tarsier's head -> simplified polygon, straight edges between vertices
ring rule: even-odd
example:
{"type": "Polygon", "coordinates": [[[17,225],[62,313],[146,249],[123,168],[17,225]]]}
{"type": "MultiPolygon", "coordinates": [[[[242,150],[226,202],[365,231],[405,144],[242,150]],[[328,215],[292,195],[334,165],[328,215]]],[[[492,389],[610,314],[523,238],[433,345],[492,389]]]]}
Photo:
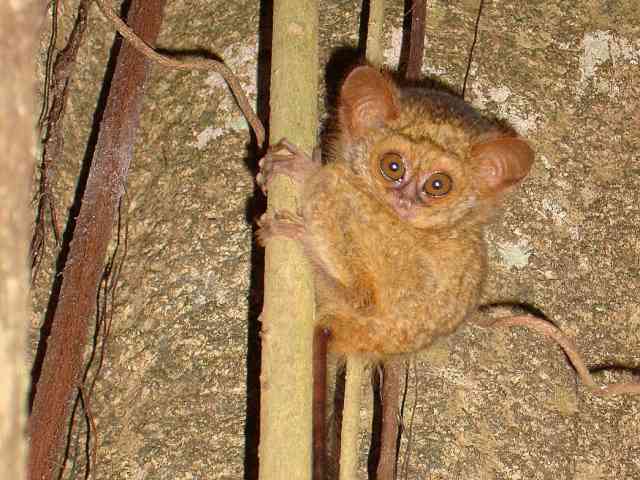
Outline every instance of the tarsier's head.
{"type": "Polygon", "coordinates": [[[400,218],[418,228],[436,228],[447,227],[464,220],[484,219],[503,194],[525,177],[533,163],[534,153],[527,143],[516,135],[514,131],[482,117],[460,98],[441,92],[422,89],[401,89],[389,78],[370,66],[359,66],[348,75],[341,88],[338,106],[341,158],[348,163],[369,191],[400,218]]]}

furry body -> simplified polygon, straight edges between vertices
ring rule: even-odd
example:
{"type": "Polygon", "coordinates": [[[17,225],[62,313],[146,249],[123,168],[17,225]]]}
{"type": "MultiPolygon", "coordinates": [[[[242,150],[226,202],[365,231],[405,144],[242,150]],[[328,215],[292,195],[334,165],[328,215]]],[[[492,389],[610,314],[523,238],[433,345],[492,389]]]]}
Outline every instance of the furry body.
{"type": "Polygon", "coordinates": [[[471,226],[453,231],[420,230],[401,220],[389,210],[378,205],[356,177],[350,175],[345,166],[335,163],[322,168],[310,178],[304,190],[303,217],[309,236],[307,249],[317,253],[310,256],[313,260],[318,323],[331,329],[330,350],[343,354],[362,353],[380,356],[414,351],[427,347],[435,338],[452,332],[469,312],[475,309],[485,268],[485,247],[480,230],[471,226]]]}

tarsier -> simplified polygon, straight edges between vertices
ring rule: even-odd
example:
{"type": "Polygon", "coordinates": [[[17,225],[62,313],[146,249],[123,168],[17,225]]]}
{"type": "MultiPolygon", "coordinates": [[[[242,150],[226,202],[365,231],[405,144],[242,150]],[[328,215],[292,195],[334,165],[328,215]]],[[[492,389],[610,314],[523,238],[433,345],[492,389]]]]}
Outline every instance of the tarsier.
{"type": "Polygon", "coordinates": [[[527,175],[534,159],[532,148],[509,127],[481,116],[460,98],[440,91],[416,88],[402,88],[374,67],[360,66],[351,71],[342,84],[337,106],[337,131],[327,143],[326,162],[323,166],[318,155],[308,156],[286,141],[274,146],[262,161],[258,182],[266,192],[273,175],[284,174],[299,182],[302,190],[301,212],[279,212],[261,219],[257,237],[262,244],[279,235],[300,240],[313,269],[316,294],[316,316],[318,325],[330,329],[329,350],[340,355],[365,355],[378,360],[427,348],[436,338],[453,332],[477,307],[486,269],[487,250],[482,231],[499,207],[501,198],[527,175]]]}
{"type": "MultiPolygon", "coordinates": [[[[487,249],[482,231],[499,207],[501,198],[527,175],[534,159],[532,148],[509,127],[481,116],[459,97],[430,89],[402,88],[374,67],[360,66],[351,71],[342,84],[337,105],[337,129],[326,142],[324,166],[316,149],[313,159],[285,140],[274,146],[261,161],[257,181],[266,192],[273,176],[284,173],[301,185],[301,211],[265,214],[259,222],[258,239],[263,245],[276,235],[300,240],[314,271],[317,328],[330,332],[328,349],[341,356],[360,355],[371,361],[383,361],[391,357],[424,349],[440,336],[453,332],[477,307],[486,270],[487,249]]],[[[314,478],[324,478],[326,451],[324,443],[324,380],[327,363],[314,357],[314,478]]]]}
{"type": "MultiPolygon", "coordinates": [[[[272,147],[262,161],[257,181],[266,192],[273,175],[283,174],[300,183],[302,195],[300,212],[276,212],[262,217],[257,235],[262,245],[280,234],[300,241],[313,268],[318,332],[330,331],[328,349],[342,357],[359,356],[372,361],[382,361],[428,347],[436,338],[451,333],[477,309],[486,270],[487,247],[482,232],[500,207],[501,199],[527,176],[534,159],[533,149],[508,126],[480,115],[459,97],[435,90],[400,87],[386,75],[367,65],[354,68],[343,82],[337,104],[337,131],[328,139],[324,166],[316,150],[312,159],[285,140],[272,147]]],[[[546,321],[527,315],[501,318],[496,324],[503,326],[527,326],[559,342],[584,383],[597,395],[640,394],[640,385],[632,382],[602,386],[596,383],[570,340],[546,321]]],[[[324,398],[316,399],[325,372],[315,366],[318,359],[314,356],[314,479],[324,479],[324,398]]]]}

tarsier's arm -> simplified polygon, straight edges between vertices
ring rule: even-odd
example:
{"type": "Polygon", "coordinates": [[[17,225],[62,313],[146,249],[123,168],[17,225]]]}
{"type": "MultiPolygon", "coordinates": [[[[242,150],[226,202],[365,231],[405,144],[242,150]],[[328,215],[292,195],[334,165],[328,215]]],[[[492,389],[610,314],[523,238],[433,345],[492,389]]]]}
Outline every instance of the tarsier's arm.
{"type": "MultiPolygon", "coordinates": [[[[259,242],[264,246],[273,236],[282,236],[301,241],[307,258],[311,263],[315,273],[316,282],[324,282],[334,291],[349,296],[346,284],[349,274],[339,262],[334,244],[325,237],[340,238],[341,234],[335,221],[325,221],[322,217],[326,219],[333,218],[334,211],[321,211],[306,209],[307,214],[312,217],[311,225],[301,212],[277,211],[272,216],[264,214],[258,222],[259,228],[256,234],[259,242]]],[[[260,161],[260,172],[256,179],[263,192],[267,193],[269,184],[276,175],[287,175],[304,190],[308,179],[321,168],[320,149],[315,148],[312,158],[286,139],[282,140],[270,148],[266,155],[260,161]]],[[[333,192],[326,191],[322,183],[331,183],[331,175],[320,175],[312,181],[318,193],[333,197],[333,192]]],[[[323,202],[324,210],[330,210],[330,202],[323,202]]]]}

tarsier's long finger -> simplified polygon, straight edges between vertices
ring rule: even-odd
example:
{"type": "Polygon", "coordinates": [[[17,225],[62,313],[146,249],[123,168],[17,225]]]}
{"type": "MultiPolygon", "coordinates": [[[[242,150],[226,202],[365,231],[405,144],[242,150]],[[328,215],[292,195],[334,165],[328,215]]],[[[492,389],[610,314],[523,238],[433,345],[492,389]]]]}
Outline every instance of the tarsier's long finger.
{"type": "Polygon", "coordinates": [[[272,180],[275,175],[286,175],[296,182],[303,182],[305,170],[298,168],[299,164],[299,158],[291,155],[278,155],[280,154],[262,158],[259,165],[262,168],[256,177],[256,181],[264,193],[266,193],[272,180]]]}
{"type": "Polygon", "coordinates": [[[321,148],[317,145],[313,150],[312,155],[312,159],[311,157],[312,162],[318,166],[320,166],[322,162],[321,155],[321,148]]]}
{"type": "Polygon", "coordinates": [[[275,237],[283,237],[295,240],[300,240],[304,232],[304,229],[297,225],[285,223],[273,222],[267,222],[255,232],[258,242],[261,246],[266,246],[269,240],[275,237]]]}
{"type": "Polygon", "coordinates": [[[257,184],[261,187],[262,191],[266,194],[272,175],[273,165],[277,164],[283,161],[289,160],[293,156],[290,154],[284,153],[276,153],[282,150],[281,144],[277,144],[270,147],[265,155],[258,161],[259,171],[256,177],[257,184]]]}
{"type": "Polygon", "coordinates": [[[314,149],[313,158],[310,157],[296,145],[284,138],[276,144],[270,147],[267,153],[259,162],[260,171],[256,177],[256,181],[265,195],[273,178],[275,175],[285,175],[292,179],[294,182],[302,184],[311,173],[321,166],[321,156],[319,148],[314,149]]]}
{"type": "Polygon", "coordinates": [[[288,151],[293,155],[301,157],[308,157],[308,155],[301,150],[298,146],[291,142],[287,138],[283,138],[273,147],[274,151],[278,152],[284,149],[288,151]]]}
{"type": "Polygon", "coordinates": [[[299,226],[300,228],[304,228],[304,223],[303,219],[299,213],[294,213],[289,210],[276,210],[273,217],[276,221],[290,224],[299,226]]]}

